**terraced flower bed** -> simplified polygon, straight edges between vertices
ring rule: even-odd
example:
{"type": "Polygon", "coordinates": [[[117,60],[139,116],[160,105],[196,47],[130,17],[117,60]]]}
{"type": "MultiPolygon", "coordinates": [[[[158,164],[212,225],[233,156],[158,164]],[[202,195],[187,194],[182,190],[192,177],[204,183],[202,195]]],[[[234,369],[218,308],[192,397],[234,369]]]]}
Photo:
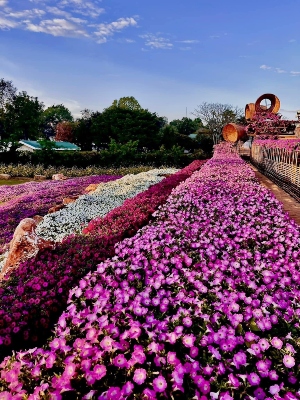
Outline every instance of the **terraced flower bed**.
{"type": "Polygon", "coordinates": [[[102,176],[95,176],[67,179],[69,180],[63,181],[30,182],[15,186],[0,186],[0,201],[6,204],[0,204],[0,254],[2,251],[2,246],[8,243],[12,238],[15,229],[19,223],[23,218],[32,217],[37,214],[43,216],[47,213],[50,208],[57,204],[61,204],[64,197],[82,194],[84,190],[89,184],[95,183],[108,182],[122,177],[119,176],[102,176]]]}
{"type": "Polygon", "coordinates": [[[53,337],[46,346],[18,353],[1,364],[1,389],[6,398],[20,399],[31,394],[30,399],[99,399],[103,400],[124,399],[299,399],[300,363],[299,321],[300,311],[300,228],[284,213],[281,205],[270,192],[258,184],[251,169],[225,145],[217,148],[214,157],[188,179],[173,190],[166,203],[155,212],[155,220],[138,231],[136,235],[117,244],[115,248],[115,256],[98,264],[96,271],[90,272],[70,291],[67,308],[59,318],[53,337]]]}
{"type": "Polygon", "coordinates": [[[0,353],[2,357],[14,350],[45,342],[59,316],[66,306],[69,290],[88,272],[95,269],[98,263],[114,255],[114,245],[125,237],[132,236],[142,226],[148,223],[154,210],[164,202],[175,187],[203,165],[205,161],[195,161],[189,166],[165,178],[142,193],[129,200],[100,220],[103,231],[88,235],[74,235],[57,244],[54,250],[41,250],[36,257],[24,263],[10,275],[8,279],[0,283],[0,353]],[[127,214],[127,220],[125,224],[122,217],[127,214]],[[118,230],[114,230],[117,224],[118,230]]]}

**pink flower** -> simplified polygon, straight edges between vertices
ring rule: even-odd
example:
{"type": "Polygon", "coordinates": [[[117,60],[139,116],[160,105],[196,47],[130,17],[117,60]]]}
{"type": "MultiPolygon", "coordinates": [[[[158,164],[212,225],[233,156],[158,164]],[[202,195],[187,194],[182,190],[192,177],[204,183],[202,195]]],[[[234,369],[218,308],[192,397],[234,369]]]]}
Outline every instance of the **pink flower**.
{"type": "Polygon", "coordinates": [[[133,378],[133,381],[139,385],[143,384],[147,376],[146,370],[142,368],[140,368],[135,370],[133,378]]]}
{"type": "Polygon", "coordinates": [[[107,392],[107,399],[110,400],[120,400],[121,398],[121,391],[119,387],[111,387],[107,392]]]}
{"type": "Polygon", "coordinates": [[[162,392],[166,389],[167,385],[167,383],[165,379],[162,375],[159,375],[158,377],[153,380],[153,387],[154,391],[158,392],[162,392]]]}
{"type": "Polygon", "coordinates": [[[126,367],[127,363],[127,361],[124,355],[122,354],[117,355],[114,359],[113,362],[114,365],[120,368],[122,368],[126,367]]]}
{"type": "Polygon", "coordinates": [[[189,348],[193,347],[195,339],[196,339],[194,335],[192,334],[188,334],[183,336],[182,341],[185,347],[189,348]]]}
{"type": "Polygon", "coordinates": [[[93,371],[97,380],[99,380],[103,378],[106,374],[107,370],[105,366],[101,364],[96,364],[94,367],[93,371]]]}
{"type": "Polygon", "coordinates": [[[276,348],[277,349],[281,349],[283,344],[283,343],[279,338],[275,337],[274,337],[271,341],[272,346],[276,348]]]}
{"type": "Polygon", "coordinates": [[[114,341],[111,337],[107,336],[106,335],[100,343],[101,347],[105,350],[107,351],[111,351],[113,348],[114,341]]]}
{"type": "Polygon", "coordinates": [[[289,355],[285,355],[283,359],[283,363],[287,368],[291,368],[294,367],[295,363],[295,361],[294,357],[293,357],[289,355]]]}

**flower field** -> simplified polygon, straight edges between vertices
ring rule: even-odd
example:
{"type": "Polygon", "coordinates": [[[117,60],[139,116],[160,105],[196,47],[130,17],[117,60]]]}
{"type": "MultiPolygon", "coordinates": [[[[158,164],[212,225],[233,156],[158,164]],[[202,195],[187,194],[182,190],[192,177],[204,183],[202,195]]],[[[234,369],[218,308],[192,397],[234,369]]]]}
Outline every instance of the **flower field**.
{"type": "Polygon", "coordinates": [[[12,238],[15,229],[22,218],[32,217],[37,214],[43,216],[48,212],[49,208],[57,204],[61,204],[64,197],[82,194],[87,186],[94,183],[108,182],[120,178],[120,176],[95,176],[75,178],[69,179],[65,181],[30,182],[14,186],[0,186],[0,253],[2,252],[1,247],[9,242],[12,238]]]}
{"type": "Polygon", "coordinates": [[[255,139],[254,143],[259,146],[260,146],[264,147],[268,149],[271,148],[282,149],[290,152],[295,150],[299,150],[300,148],[300,139],[283,139],[279,140],[269,139],[259,140],[261,139],[255,139]]]}
{"type": "Polygon", "coordinates": [[[39,236],[47,240],[60,241],[66,236],[73,233],[80,233],[85,226],[93,219],[99,216],[103,216],[113,209],[121,205],[126,199],[131,198],[146,190],[151,186],[163,180],[164,176],[175,173],[177,170],[172,168],[154,169],[147,172],[143,172],[136,175],[128,174],[116,181],[112,181],[108,183],[103,182],[93,193],[80,196],[75,202],[70,204],[65,208],[57,212],[47,215],[38,226],[36,231],[39,236]]]}
{"type": "Polygon", "coordinates": [[[251,168],[226,144],[217,146],[213,158],[202,166],[193,164],[148,189],[107,214],[90,222],[84,230],[85,235],[71,236],[57,246],[57,250],[41,252],[36,259],[23,264],[0,288],[1,295],[2,347],[17,349],[18,340],[37,343],[38,347],[22,351],[4,359],[0,366],[0,399],[96,399],[100,400],[149,399],[218,399],[222,400],[239,399],[300,399],[300,289],[300,229],[283,210],[281,203],[265,188],[258,183],[251,168]],[[45,333],[60,313],[52,338],[42,346],[38,344],[43,328],[45,333]]]}
{"type": "Polygon", "coordinates": [[[2,358],[12,350],[28,348],[28,346],[44,343],[49,336],[54,324],[66,306],[69,290],[87,273],[96,268],[97,264],[109,257],[114,255],[114,245],[125,237],[132,236],[142,226],[148,223],[154,210],[166,200],[171,191],[175,187],[203,165],[204,161],[194,161],[191,165],[164,179],[147,190],[128,200],[121,206],[113,210],[100,220],[103,232],[88,235],[73,235],[65,239],[62,243],[58,243],[53,250],[46,249],[39,252],[36,257],[25,262],[4,281],[0,282],[0,354],[2,358]]]}

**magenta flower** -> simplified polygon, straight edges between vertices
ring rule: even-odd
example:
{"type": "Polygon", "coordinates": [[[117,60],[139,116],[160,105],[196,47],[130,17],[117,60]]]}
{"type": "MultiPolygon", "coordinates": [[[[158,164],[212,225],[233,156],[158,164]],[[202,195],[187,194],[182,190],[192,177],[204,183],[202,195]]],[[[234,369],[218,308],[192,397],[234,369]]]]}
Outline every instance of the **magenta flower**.
{"type": "Polygon", "coordinates": [[[250,373],[247,377],[248,381],[251,386],[255,386],[259,385],[260,381],[260,377],[255,373],[250,373]]]}
{"type": "Polygon", "coordinates": [[[283,343],[279,338],[275,337],[273,338],[272,338],[271,342],[272,346],[276,348],[277,349],[281,349],[283,344],[283,343]]]}
{"type": "Polygon", "coordinates": [[[107,370],[105,366],[101,364],[96,364],[93,369],[94,374],[96,379],[99,380],[101,380],[106,374],[107,370]]]}
{"type": "Polygon", "coordinates": [[[122,354],[117,355],[114,359],[113,362],[114,365],[120,368],[123,368],[127,366],[127,361],[124,355],[122,354]]]}
{"type": "Polygon", "coordinates": [[[147,375],[146,370],[142,368],[140,368],[135,370],[133,378],[133,381],[139,385],[143,384],[146,379],[147,375]]]}
{"type": "Polygon", "coordinates": [[[155,392],[162,392],[166,389],[167,385],[167,383],[165,379],[162,375],[159,375],[158,377],[153,380],[153,388],[155,392]]]}
{"type": "Polygon", "coordinates": [[[182,341],[185,347],[189,348],[193,347],[195,339],[196,339],[194,335],[192,334],[188,334],[183,336],[182,341]]]}
{"type": "Polygon", "coordinates": [[[119,387],[111,387],[107,392],[107,400],[120,400],[121,396],[121,391],[119,387]]]}
{"type": "Polygon", "coordinates": [[[291,368],[294,367],[295,363],[295,361],[294,357],[293,357],[289,355],[285,355],[283,359],[283,363],[287,368],[291,368]]]}

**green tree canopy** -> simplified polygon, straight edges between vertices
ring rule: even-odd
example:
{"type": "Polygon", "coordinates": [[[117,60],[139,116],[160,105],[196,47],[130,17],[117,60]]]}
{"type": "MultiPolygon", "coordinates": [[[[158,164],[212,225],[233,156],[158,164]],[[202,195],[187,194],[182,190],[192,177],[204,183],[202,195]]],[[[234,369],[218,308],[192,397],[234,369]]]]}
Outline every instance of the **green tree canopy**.
{"type": "Polygon", "coordinates": [[[177,119],[170,122],[170,125],[175,127],[177,130],[179,134],[183,135],[187,135],[187,136],[194,133],[202,126],[203,126],[202,122],[200,118],[193,120],[190,118],[185,117],[181,119],[182,120],[177,119]]]}
{"type": "Polygon", "coordinates": [[[123,97],[118,100],[114,100],[112,104],[108,109],[115,108],[120,108],[128,110],[140,110],[142,109],[140,105],[136,99],[132,96],[128,97],[123,97]]]}
{"type": "Polygon", "coordinates": [[[53,105],[49,107],[44,110],[42,116],[42,120],[44,132],[46,137],[53,136],[55,135],[56,131],[56,127],[58,123],[65,122],[71,122],[73,121],[73,117],[69,109],[62,104],[57,104],[59,105],[53,105]]]}
{"type": "Polygon", "coordinates": [[[37,139],[41,134],[42,115],[44,107],[43,103],[39,101],[37,97],[28,96],[27,92],[23,91],[13,97],[12,102],[8,104],[5,116],[5,137],[11,137],[16,140],[27,139],[37,139]]]}

